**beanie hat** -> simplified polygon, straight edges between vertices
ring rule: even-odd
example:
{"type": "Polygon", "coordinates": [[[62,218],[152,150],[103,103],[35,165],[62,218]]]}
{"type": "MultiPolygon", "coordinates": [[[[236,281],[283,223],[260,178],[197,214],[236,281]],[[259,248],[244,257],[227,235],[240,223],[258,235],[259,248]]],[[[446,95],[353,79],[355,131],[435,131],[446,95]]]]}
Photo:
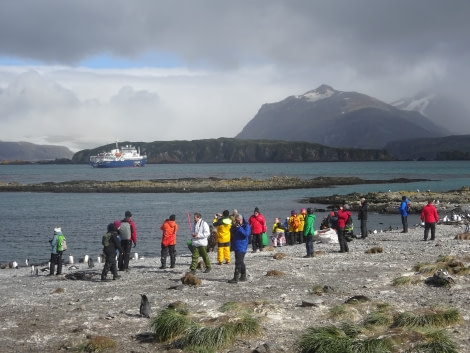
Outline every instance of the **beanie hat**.
{"type": "Polygon", "coordinates": [[[259,210],[259,208],[257,207],[255,207],[254,212],[255,214],[255,212],[260,213],[259,210]]]}
{"type": "Polygon", "coordinates": [[[306,212],[308,213],[306,214],[313,214],[313,212],[312,208],[307,208],[306,212]]]}
{"type": "Polygon", "coordinates": [[[130,211],[126,211],[125,213],[125,217],[132,217],[132,213],[130,211]]]}
{"type": "Polygon", "coordinates": [[[291,215],[295,215],[296,213],[296,211],[295,210],[291,210],[291,215]]]}
{"type": "Polygon", "coordinates": [[[169,218],[171,221],[175,221],[176,217],[173,213],[172,215],[169,216],[169,218]]]}
{"type": "Polygon", "coordinates": [[[121,224],[122,223],[118,220],[115,220],[113,224],[114,224],[115,229],[118,230],[120,228],[121,224]]]}
{"type": "Polygon", "coordinates": [[[306,213],[306,209],[304,208],[301,209],[301,214],[305,214],[306,213]]]}
{"type": "Polygon", "coordinates": [[[230,214],[228,210],[224,210],[222,215],[224,216],[222,217],[228,217],[230,214]]]}

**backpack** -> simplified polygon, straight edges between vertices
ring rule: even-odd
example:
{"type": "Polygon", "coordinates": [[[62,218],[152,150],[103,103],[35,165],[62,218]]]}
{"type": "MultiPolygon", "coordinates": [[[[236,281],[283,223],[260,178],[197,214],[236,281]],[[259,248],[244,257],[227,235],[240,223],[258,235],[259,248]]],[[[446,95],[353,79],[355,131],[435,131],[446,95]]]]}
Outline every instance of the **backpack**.
{"type": "Polygon", "coordinates": [[[121,237],[122,240],[130,240],[131,238],[131,226],[129,222],[123,221],[121,224],[121,229],[120,227],[119,233],[121,237]]]}
{"type": "Polygon", "coordinates": [[[292,224],[293,229],[298,229],[300,225],[300,221],[299,221],[298,217],[293,217],[292,224]]]}
{"type": "Polygon", "coordinates": [[[57,251],[63,251],[67,250],[67,247],[66,240],[65,236],[61,235],[59,235],[57,245],[57,251]]]}
{"type": "Polygon", "coordinates": [[[353,227],[353,218],[349,215],[347,220],[345,224],[345,229],[352,229],[353,227]]]}
{"type": "Polygon", "coordinates": [[[109,232],[105,234],[102,239],[102,245],[105,247],[109,246],[111,241],[111,232],[110,234],[109,232]]]}
{"type": "Polygon", "coordinates": [[[406,212],[409,213],[410,213],[411,209],[411,202],[408,201],[406,205],[406,212]]]}

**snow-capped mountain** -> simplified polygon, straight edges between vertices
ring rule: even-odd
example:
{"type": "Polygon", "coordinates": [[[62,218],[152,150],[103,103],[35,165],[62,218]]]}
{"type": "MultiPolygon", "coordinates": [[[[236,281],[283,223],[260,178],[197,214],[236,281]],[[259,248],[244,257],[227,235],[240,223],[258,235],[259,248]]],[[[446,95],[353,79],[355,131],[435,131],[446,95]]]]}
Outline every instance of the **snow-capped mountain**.
{"type": "Polygon", "coordinates": [[[333,147],[360,148],[382,148],[390,141],[406,139],[445,136],[450,134],[447,130],[437,126],[429,119],[418,112],[402,110],[370,96],[356,92],[350,92],[338,91],[327,85],[321,85],[316,89],[301,95],[291,96],[279,102],[263,105],[255,116],[235,138],[242,139],[261,139],[311,142],[333,147]]]}
{"type": "Polygon", "coordinates": [[[422,92],[412,97],[401,99],[390,104],[397,108],[409,111],[417,111],[427,117],[437,125],[444,128],[454,135],[459,135],[470,134],[470,111],[461,103],[451,98],[435,93],[428,93],[422,92]]]}

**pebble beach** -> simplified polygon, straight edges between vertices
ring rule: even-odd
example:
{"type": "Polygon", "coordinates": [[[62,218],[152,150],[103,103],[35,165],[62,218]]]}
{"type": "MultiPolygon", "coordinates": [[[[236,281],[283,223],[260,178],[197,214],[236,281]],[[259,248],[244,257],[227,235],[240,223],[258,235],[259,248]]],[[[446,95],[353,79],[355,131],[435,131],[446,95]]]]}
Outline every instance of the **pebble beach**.
{"type": "MultiPolygon", "coordinates": [[[[354,296],[367,296],[371,308],[374,303],[388,303],[397,311],[419,310],[436,306],[457,308],[463,320],[448,330],[462,353],[470,350],[469,324],[470,314],[470,275],[453,276],[454,284],[449,288],[429,286],[423,282],[401,287],[392,286],[393,279],[403,276],[421,276],[412,269],[419,263],[434,263],[440,255],[450,255],[464,262],[467,267],[470,263],[470,241],[453,239],[464,230],[463,224],[437,225],[436,241],[423,241],[423,227],[414,227],[404,234],[397,230],[372,234],[366,240],[356,239],[349,243],[350,253],[338,253],[339,244],[315,243],[315,258],[305,258],[305,244],[266,249],[258,253],[248,252],[245,259],[249,281],[230,284],[226,282],[233,276],[234,264],[217,265],[215,252],[210,253],[212,271],[206,274],[199,270],[196,276],[202,281],[198,286],[183,285],[181,279],[188,271],[191,259],[189,255],[178,256],[175,268],[161,270],[159,258],[140,258],[131,260],[129,272],[121,272],[123,277],[114,281],[101,282],[100,275],[103,265],[96,262],[93,268],[84,263],[66,264],[62,276],[47,276],[47,272],[31,273],[31,268],[20,263],[18,268],[0,269],[1,321],[0,347],[2,352],[56,352],[77,350],[96,336],[110,337],[116,344],[114,348],[108,348],[105,352],[184,352],[169,345],[156,342],[151,333],[150,325],[153,318],[171,303],[181,301],[202,320],[214,320],[224,315],[219,309],[228,302],[244,303],[261,322],[261,333],[255,337],[237,339],[230,347],[223,348],[219,352],[296,352],[295,342],[308,327],[338,323],[340,319],[331,315],[332,310],[354,296]],[[139,315],[140,294],[147,294],[152,310],[150,319],[139,315]],[[372,248],[384,249],[379,253],[365,253],[372,248]],[[320,287],[330,288],[324,294],[314,290],[320,287]],[[284,254],[284,258],[276,259],[274,254],[284,254]],[[267,276],[268,271],[277,272],[276,276],[267,276]]],[[[358,310],[350,320],[360,322],[363,314],[358,310]]]]}

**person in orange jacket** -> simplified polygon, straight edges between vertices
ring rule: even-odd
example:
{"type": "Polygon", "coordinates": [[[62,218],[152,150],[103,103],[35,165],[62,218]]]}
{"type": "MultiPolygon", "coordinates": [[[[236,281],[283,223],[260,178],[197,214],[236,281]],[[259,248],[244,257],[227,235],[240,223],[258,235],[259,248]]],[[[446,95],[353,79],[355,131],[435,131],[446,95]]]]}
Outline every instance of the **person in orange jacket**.
{"type": "Polygon", "coordinates": [[[433,200],[429,200],[427,205],[423,207],[421,214],[421,221],[425,222],[424,235],[424,241],[427,241],[429,232],[430,229],[431,231],[431,236],[430,240],[433,241],[435,240],[435,234],[436,224],[439,220],[439,218],[437,210],[433,204],[433,200]]]}
{"type": "Polygon", "coordinates": [[[169,218],[164,221],[160,228],[163,232],[162,236],[161,249],[161,265],[160,269],[166,269],[166,259],[170,254],[170,267],[173,268],[175,267],[176,259],[176,248],[175,250],[176,242],[176,237],[178,229],[178,225],[175,221],[176,216],[173,213],[169,218]]]}

